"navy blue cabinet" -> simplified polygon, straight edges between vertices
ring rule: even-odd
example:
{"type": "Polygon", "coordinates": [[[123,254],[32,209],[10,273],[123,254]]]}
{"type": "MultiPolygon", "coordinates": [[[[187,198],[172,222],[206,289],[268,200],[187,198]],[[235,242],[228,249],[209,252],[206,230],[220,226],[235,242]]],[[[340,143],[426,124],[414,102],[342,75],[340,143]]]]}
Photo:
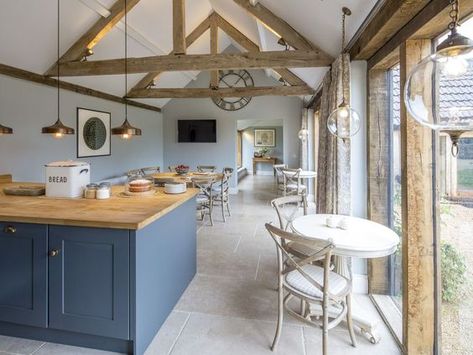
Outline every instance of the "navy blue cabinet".
{"type": "Polygon", "coordinates": [[[53,226],[49,228],[49,328],[63,330],[129,340],[129,230],[122,230],[53,226]]]}
{"type": "Polygon", "coordinates": [[[40,327],[47,327],[47,226],[30,224],[14,223],[0,223],[0,321],[9,322],[40,327]]]}

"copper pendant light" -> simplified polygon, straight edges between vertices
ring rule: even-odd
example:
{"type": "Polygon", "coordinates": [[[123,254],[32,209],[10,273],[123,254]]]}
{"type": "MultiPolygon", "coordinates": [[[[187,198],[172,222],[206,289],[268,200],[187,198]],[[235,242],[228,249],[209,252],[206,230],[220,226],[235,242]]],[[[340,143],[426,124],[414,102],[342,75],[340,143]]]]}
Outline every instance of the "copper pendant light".
{"type": "Polygon", "coordinates": [[[58,19],[57,28],[57,61],[56,65],[57,69],[57,112],[58,116],[57,120],[53,125],[42,128],[42,134],[50,134],[57,138],[61,138],[65,135],[72,135],[76,132],[74,129],[63,124],[60,119],[60,0],[57,0],[57,21],[58,19]]]}
{"type": "MultiPolygon", "coordinates": [[[[127,101],[125,101],[125,120],[122,125],[111,129],[111,135],[119,135],[123,139],[129,139],[135,136],[142,136],[142,131],[138,128],[131,125],[128,120],[128,108],[127,101]]],[[[127,0],[125,0],[125,100],[128,89],[128,79],[127,48],[127,36],[128,38],[127,31],[127,0]]]]}
{"type": "Polygon", "coordinates": [[[13,129],[9,127],[4,126],[0,124],[0,135],[7,134],[13,134],[13,129]]]}

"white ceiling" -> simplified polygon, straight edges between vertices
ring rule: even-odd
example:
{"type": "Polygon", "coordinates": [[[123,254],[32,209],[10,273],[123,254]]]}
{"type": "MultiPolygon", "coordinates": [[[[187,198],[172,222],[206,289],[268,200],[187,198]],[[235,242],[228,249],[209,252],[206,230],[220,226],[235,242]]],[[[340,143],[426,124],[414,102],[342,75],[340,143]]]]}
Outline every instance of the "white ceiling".
{"type": "MultiPolygon", "coordinates": [[[[16,0],[14,1],[2,1],[2,10],[0,14],[0,63],[6,64],[37,73],[43,73],[56,61],[57,15],[56,0],[16,0]]],[[[351,38],[375,4],[377,0],[260,0],[260,2],[286,21],[308,39],[330,54],[336,56],[341,50],[341,7],[348,6],[354,14],[347,21],[347,41],[351,38]]],[[[172,0],[142,0],[130,12],[128,17],[129,29],[128,53],[130,57],[135,57],[166,54],[172,50],[172,0]]],[[[283,50],[277,43],[278,38],[231,0],[186,0],[186,30],[188,34],[213,11],[217,12],[265,50],[283,50]]],[[[102,16],[107,16],[109,9],[116,0],[61,0],[61,35],[60,50],[62,54],[102,16]]],[[[93,60],[124,57],[124,25],[122,20],[94,49],[93,60]]],[[[122,96],[125,92],[123,75],[114,76],[69,78],[65,80],[116,95],[122,96]]],[[[197,76],[198,72],[169,72],[161,75],[156,83],[158,87],[184,87],[197,76]]],[[[326,70],[322,68],[297,68],[292,70],[311,86],[317,87],[326,70]]],[[[189,48],[189,53],[209,53],[209,33],[207,32],[189,48]]],[[[219,48],[221,52],[234,42],[221,31],[219,37],[219,48]]],[[[128,88],[132,87],[144,74],[129,75],[128,88]]],[[[151,104],[162,106],[169,100],[147,100],[151,104]]]]}

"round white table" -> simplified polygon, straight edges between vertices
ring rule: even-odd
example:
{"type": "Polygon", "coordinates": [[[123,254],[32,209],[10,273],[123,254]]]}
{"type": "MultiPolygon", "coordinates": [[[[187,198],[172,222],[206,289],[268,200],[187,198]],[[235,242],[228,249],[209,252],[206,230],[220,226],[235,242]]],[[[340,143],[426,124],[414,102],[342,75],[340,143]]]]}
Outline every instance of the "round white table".
{"type": "MultiPolygon", "coordinates": [[[[351,269],[351,257],[365,258],[373,258],[384,257],[393,254],[397,249],[399,242],[399,237],[394,231],[378,223],[365,219],[348,216],[321,214],[316,214],[297,217],[292,224],[292,229],[297,233],[310,238],[315,238],[328,240],[331,239],[334,245],[333,254],[337,257],[335,263],[336,271],[344,276],[351,278],[352,274],[351,269]],[[334,224],[338,226],[344,218],[346,222],[347,229],[333,228],[327,226],[327,218],[332,218],[334,224]]],[[[353,303],[353,320],[355,325],[359,327],[362,333],[373,343],[377,343],[380,338],[376,331],[378,321],[370,318],[356,302],[353,303]]],[[[316,315],[320,313],[320,309],[315,309],[312,313],[316,315]]]]}

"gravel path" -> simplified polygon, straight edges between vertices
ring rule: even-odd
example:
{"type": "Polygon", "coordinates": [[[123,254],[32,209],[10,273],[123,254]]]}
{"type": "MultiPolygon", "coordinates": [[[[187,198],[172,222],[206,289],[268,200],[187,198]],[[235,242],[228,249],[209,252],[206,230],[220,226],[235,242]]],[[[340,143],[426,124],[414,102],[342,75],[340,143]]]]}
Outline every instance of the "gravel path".
{"type": "Polygon", "coordinates": [[[441,209],[449,211],[441,216],[442,221],[441,228],[441,240],[449,243],[455,246],[465,258],[467,268],[466,275],[466,281],[459,299],[456,303],[442,303],[442,354],[469,355],[473,354],[473,343],[472,339],[473,335],[473,204],[468,207],[460,205],[446,205],[441,209]]]}

